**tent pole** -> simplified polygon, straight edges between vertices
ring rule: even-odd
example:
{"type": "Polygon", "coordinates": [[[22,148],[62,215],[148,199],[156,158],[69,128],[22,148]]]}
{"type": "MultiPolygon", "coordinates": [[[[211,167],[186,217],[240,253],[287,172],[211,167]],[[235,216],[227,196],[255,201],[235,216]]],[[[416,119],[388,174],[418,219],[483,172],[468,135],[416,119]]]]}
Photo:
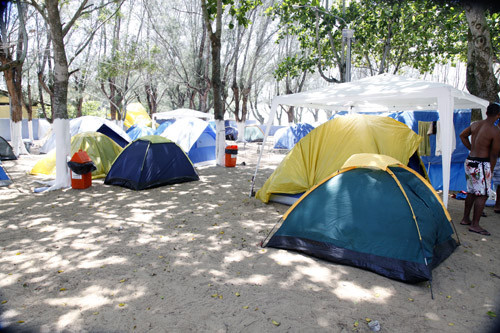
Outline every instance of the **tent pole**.
{"type": "Polygon", "coordinates": [[[259,157],[257,163],[254,175],[252,177],[251,190],[250,188],[249,198],[253,197],[255,194],[254,190],[255,182],[263,153],[265,145],[270,129],[271,126],[273,122],[277,107],[278,103],[277,99],[275,97],[272,102],[270,113],[267,122],[263,140],[262,144],[262,148],[259,153],[259,157]]]}

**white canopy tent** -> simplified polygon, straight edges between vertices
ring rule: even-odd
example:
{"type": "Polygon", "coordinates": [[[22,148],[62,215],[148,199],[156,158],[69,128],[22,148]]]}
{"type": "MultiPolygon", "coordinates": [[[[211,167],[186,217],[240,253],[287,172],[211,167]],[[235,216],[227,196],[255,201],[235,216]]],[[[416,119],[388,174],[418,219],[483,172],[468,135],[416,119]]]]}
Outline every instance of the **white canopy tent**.
{"type": "MultiPolygon", "coordinates": [[[[336,111],[365,112],[407,111],[426,110],[437,110],[441,124],[440,131],[442,150],[443,180],[443,202],[447,207],[448,199],[452,149],[453,123],[453,112],[457,109],[469,109],[476,108],[481,109],[484,117],[489,102],[446,84],[410,78],[388,74],[384,74],[365,78],[357,81],[339,84],[315,90],[288,95],[277,96],[273,99],[269,116],[267,122],[264,140],[265,144],[269,130],[273,122],[278,105],[284,105],[336,111]]],[[[263,148],[260,153],[252,183],[251,194],[253,195],[254,186],[262,155],[263,148]]]]}
{"type": "Polygon", "coordinates": [[[152,114],[153,121],[156,125],[156,120],[159,119],[175,119],[187,117],[192,117],[199,118],[205,120],[211,120],[214,118],[211,114],[185,108],[182,108],[174,110],[156,113],[152,114]]]}

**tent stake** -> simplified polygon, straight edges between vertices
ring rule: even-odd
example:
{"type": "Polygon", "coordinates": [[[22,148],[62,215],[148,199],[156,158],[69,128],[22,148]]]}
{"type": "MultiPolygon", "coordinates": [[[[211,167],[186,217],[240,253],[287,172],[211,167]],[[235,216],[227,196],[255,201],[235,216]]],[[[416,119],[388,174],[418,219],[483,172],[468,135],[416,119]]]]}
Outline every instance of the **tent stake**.
{"type": "Polygon", "coordinates": [[[433,301],[434,299],[434,298],[432,286],[432,280],[429,280],[429,284],[431,293],[431,297],[433,301]]]}

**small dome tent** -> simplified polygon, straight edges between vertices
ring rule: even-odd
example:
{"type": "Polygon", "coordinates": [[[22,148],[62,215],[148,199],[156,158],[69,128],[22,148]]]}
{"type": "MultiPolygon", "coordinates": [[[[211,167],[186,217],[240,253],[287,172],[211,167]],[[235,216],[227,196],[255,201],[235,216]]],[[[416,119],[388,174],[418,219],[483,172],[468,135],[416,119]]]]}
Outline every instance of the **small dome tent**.
{"type": "MultiPolygon", "coordinates": [[[[110,169],[115,159],[122,150],[122,148],[106,135],[98,132],[85,132],[76,135],[71,138],[71,156],[81,149],[86,152],[97,168],[92,174],[92,179],[104,178],[110,169]]],[[[42,175],[55,176],[56,170],[56,150],[52,149],[44,158],[39,160],[32,169],[30,174],[35,175],[42,175]]]]}
{"type": "Polygon", "coordinates": [[[271,195],[285,194],[289,195],[303,193],[339,169],[351,155],[359,153],[371,153],[388,155],[407,165],[418,147],[422,138],[405,125],[391,118],[371,115],[348,115],[330,120],[314,129],[297,143],[267,180],[257,193],[255,197],[266,203],[270,200],[271,195]]]}
{"type": "Polygon", "coordinates": [[[2,137],[0,135],[0,160],[16,160],[17,158],[14,153],[13,150],[12,146],[2,137]]]}
{"type": "Polygon", "coordinates": [[[123,124],[125,128],[129,128],[135,125],[139,125],[150,126],[152,125],[152,121],[147,111],[141,103],[131,103],[127,105],[126,111],[126,115],[125,120],[123,124]]]}
{"type": "MultiPolygon", "coordinates": [[[[84,116],[70,120],[70,136],[72,137],[79,133],[90,132],[97,132],[101,127],[104,124],[111,130],[114,132],[124,140],[130,143],[130,139],[126,132],[118,126],[113,122],[109,120],[99,117],[93,116],[84,116]]],[[[50,131],[47,135],[47,138],[45,142],[42,146],[40,150],[41,153],[47,153],[56,147],[55,136],[54,132],[50,131]]]]}
{"type": "Polygon", "coordinates": [[[262,142],[264,138],[264,132],[260,125],[250,125],[246,126],[245,125],[244,134],[244,140],[248,142],[262,142]]]}
{"type": "Polygon", "coordinates": [[[199,180],[199,177],[194,168],[191,162],[183,150],[175,143],[163,137],[154,135],[139,138],[128,145],[116,159],[107,175],[104,183],[110,185],[116,185],[136,190],[142,190],[166,185],[199,180]]]}
{"type": "Polygon", "coordinates": [[[457,242],[452,238],[453,230],[450,217],[439,196],[428,182],[414,171],[389,156],[373,154],[356,154],[346,161],[342,169],[330,176],[307,192],[287,211],[283,218],[283,223],[265,246],[298,251],[333,262],[350,265],[372,271],[390,278],[410,283],[431,280],[431,271],[451,254],[457,246],[457,242]]]}
{"type": "Polygon", "coordinates": [[[165,128],[165,129],[160,135],[178,144],[187,154],[194,165],[210,164],[215,163],[216,156],[215,153],[215,144],[216,134],[214,129],[210,126],[208,122],[192,117],[186,117],[178,119],[172,124],[165,128]]]}

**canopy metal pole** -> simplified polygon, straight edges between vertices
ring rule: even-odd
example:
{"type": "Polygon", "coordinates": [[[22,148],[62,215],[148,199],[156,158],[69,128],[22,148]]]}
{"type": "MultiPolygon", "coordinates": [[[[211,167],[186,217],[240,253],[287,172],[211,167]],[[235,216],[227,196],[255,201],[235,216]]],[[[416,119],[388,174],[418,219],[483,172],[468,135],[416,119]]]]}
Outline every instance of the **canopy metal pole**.
{"type": "Polygon", "coordinates": [[[270,129],[271,126],[273,122],[277,107],[278,103],[275,97],[272,102],[270,113],[267,122],[263,140],[262,145],[256,167],[254,175],[252,178],[251,187],[249,195],[250,198],[254,196],[255,195],[254,190],[255,182],[257,174],[260,164],[265,145],[270,129]]]}

